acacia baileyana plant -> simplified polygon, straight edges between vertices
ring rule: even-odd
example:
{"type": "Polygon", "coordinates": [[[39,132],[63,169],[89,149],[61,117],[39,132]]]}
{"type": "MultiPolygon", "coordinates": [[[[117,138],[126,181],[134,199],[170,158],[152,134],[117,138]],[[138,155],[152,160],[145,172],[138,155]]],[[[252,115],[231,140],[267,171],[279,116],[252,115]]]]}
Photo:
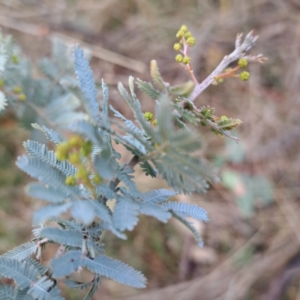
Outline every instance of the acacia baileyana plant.
{"type": "Polygon", "coordinates": [[[198,107],[193,102],[210,84],[218,84],[230,76],[247,80],[250,74],[243,70],[249,62],[262,62],[266,59],[262,55],[252,56],[246,54],[257,38],[251,31],[242,42],[242,34],[237,35],[234,51],[225,57],[213,72],[202,82],[198,82],[193,71],[189,51],[197,42],[184,24],[177,34],[178,42],[173,46],[178,53],[175,59],[189,74],[192,80],[174,87],[162,79],[156,61],[151,61],[151,76],[154,84],[129,77],[129,91],[119,82],[118,90],[132,111],[135,119],[130,121],[109,104],[109,89],[103,80],[100,91],[96,88],[92,72],[81,48],[77,45],[73,50],[77,80],[73,75],[74,69],[73,60],[69,58],[67,48],[59,42],[55,41],[51,59],[44,58],[37,64],[44,77],[36,79],[32,76],[30,64],[10,38],[0,37],[0,70],[1,74],[0,109],[4,109],[7,103],[26,127],[31,124],[34,129],[31,134],[35,139],[23,143],[28,155],[19,156],[16,163],[18,167],[37,181],[29,184],[25,190],[30,197],[44,200],[46,205],[33,214],[34,236],[32,240],[11,250],[0,256],[0,275],[14,280],[14,285],[0,285],[0,299],[63,299],[57,284],[59,279],[63,279],[65,284],[72,289],[87,289],[86,299],[91,299],[97,290],[103,276],[138,289],[147,286],[144,275],[122,262],[106,256],[101,233],[108,231],[122,239],[126,239],[126,230],[131,230],[137,225],[140,214],[154,217],[165,223],[172,217],[176,218],[191,230],[198,245],[202,246],[201,236],[187,217],[206,222],[208,218],[206,210],[194,204],[182,203],[169,199],[179,193],[205,192],[209,187],[209,182],[216,181],[217,177],[209,163],[192,154],[201,147],[202,139],[193,128],[200,124],[209,127],[214,133],[236,139],[229,131],[240,124],[241,120],[214,116],[214,108],[208,106],[198,107]],[[160,189],[142,193],[134,182],[134,168],[138,164],[148,177],[162,176],[171,189],[160,189]],[[155,112],[143,112],[135,91],[135,86],[155,101],[155,112]],[[42,262],[42,256],[49,243],[58,244],[58,251],[46,267],[42,262]],[[115,143],[123,145],[133,156],[128,163],[120,164],[121,155],[114,149],[115,143]],[[72,275],[85,268],[93,274],[93,280],[79,283],[72,275]],[[113,209],[106,204],[111,200],[116,201],[113,209]],[[237,60],[237,66],[228,69],[229,64],[237,60]],[[40,133],[44,134],[49,141],[45,141],[40,133]]]}

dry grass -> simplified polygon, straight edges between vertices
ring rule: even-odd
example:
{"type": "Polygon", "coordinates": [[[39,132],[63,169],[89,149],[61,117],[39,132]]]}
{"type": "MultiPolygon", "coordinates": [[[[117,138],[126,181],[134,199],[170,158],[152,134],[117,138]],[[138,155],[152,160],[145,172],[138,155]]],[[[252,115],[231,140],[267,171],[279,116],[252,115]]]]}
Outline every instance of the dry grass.
{"type": "MultiPolygon", "coordinates": [[[[165,80],[174,83],[181,82],[189,78],[174,61],[174,34],[182,23],[188,24],[198,43],[191,55],[197,78],[204,79],[225,55],[232,50],[236,33],[253,29],[261,36],[253,53],[262,53],[270,59],[264,66],[254,64],[250,66],[251,79],[247,84],[230,78],[221,85],[211,87],[196,101],[196,105],[213,105],[219,114],[240,118],[244,122],[237,130],[247,158],[240,164],[227,163],[227,167],[248,174],[262,174],[274,184],[274,200],[271,205],[256,208],[255,216],[247,219],[243,218],[236,204],[234,194],[220,185],[215,187],[206,195],[194,195],[191,199],[208,210],[211,220],[202,230],[205,238],[204,250],[196,250],[189,234],[181,229],[175,230],[173,224],[164,227],[149,219],[143,220],[125,244],[107,237],[109,253],[144,271],[149,279],[149,291],[138,292],[106,280],[95,299],[197,299],[205,300],[226,299],[259,299],[264,300],[289,299],[300,299],[299,271],[296,267],[299,263],[300,238],[299,234],[300,166],[299,148],[300,104],[299,90],[300,68],[300,6],[297,0],[242,0],[196,1],[172,0],[154,1],[139,0],[117,1],[113,0],[51,1],[2,1],[0,3],[0,23],[3,31],[16,37],[28,55],[35,59],[49,53],[49,40],[55,36],[64,35],[65,40],[83,42],[92,49],[95,57],[92,62],[97,80],[103,78],[113,87],[120,81],[124,82],[129,74],[148,80],[150,75],[145,70],[153,57],[157,60],[165,80]],[[129,58],[133,60],[131,66],[127,65],[129,58]]],[[[207,141],[204,153],[209,158],[224,156],[224,140],[200,128],[207,141]]],[[[24,207],[24,197],[13,197],[15,210],[9,210],[3,206],[0,217],[16,228],[24,226],[25,222],[18,220],[20,208],[24,207]]],[[[114,106],[129,114],[117,93],[111,92],[114,106]]],[[[154,106],[147,97],[142,97],[143,107],[149,111],[154,106]]],[[[30,208],[24,217],[30,231],[30,208]]],[[[140,179],[142,189],[150,189],[147,181],[140,179]]],[[[1,185],[1,203],[7,201],[1,185]]],[[[10,247],[18,238],[8,243],[6,236],[3,243],[10,247]]],[[[76,294],[70,294],[68,299],[82,299],[76,294]]],[[[17,184],[13,179],[10,186],[17,184]]],[[[151,187],[159,183],[151,182],[151,187]]],[[[15,140],[8,143],[15,145],[15,140]]]]}

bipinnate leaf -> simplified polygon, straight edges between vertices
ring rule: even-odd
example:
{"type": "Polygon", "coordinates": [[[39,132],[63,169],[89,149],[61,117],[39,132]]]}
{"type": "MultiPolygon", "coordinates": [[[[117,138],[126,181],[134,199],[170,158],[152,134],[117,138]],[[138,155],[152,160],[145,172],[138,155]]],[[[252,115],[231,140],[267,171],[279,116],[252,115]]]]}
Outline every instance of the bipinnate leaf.
{"type": "Polygon", "coordinates": [[[114,280],[122,284],[131,286],[137,288],[141,288],[145,287],[146,280],[144,276],[139,272],[135,270],[131,267],[127,265],[120,261],[113,259],[101,254],[95,258],[91,259],[85,256],[79,251],[71,250],[62,256],[58,258],[52,260],[51,264],[53,271],[53,275],[58,278],[64,277],[69,275],[76,271],[80,267],[85,267],[92,272],[106,277],[114,280]]]}
{"type": "Polygon", "coordinates": [[[171,93],[177,96],[184,97],[188,97],[194,89],[195,85],[192,81],[189,81],[185,83],[177,86],[171,86],[169,89],[170,93],[171,93]]]}
{"type": "Polygon", "coordinates": [[[59,144],[63,142],[63,138],[56,132],[54,130],[47,127],[43,125],[42,126],[36,123],[32,124],[32,127],[39,130],[43,132],[47,138],[56,144],[59,144]]]}
{"type": "Polygon", "coordinates": [[[86,101],[86,106],[89,114],[92,118],[95,123],[97,123],[99,119],[99,112],[100,108],[97,99],[97,94],[93,76],[93,71],[90,69],[88,61],[85,59],[83,51],[77,44],[74,49],[74,55],[75,69],[76,73],[79,83],[79,85],[85,97],[86,101]]]}
{"type": "Polygon", "coordinates": [[[159,97],[160,93],[160,92],[155,89],[151,83],[143,81],[139,79],[136,80],[138,88],[147,95],[154,99],[157,99],[159,97]]]}
{"type": "Polygon", "coordinates": [[[118,197],[117,201],[114,208],[113,216],[113,220],[116,228],[122,231],[127,230],[125,229],[132,230],[137,223],[138,223],[139,205],[139,204],[130,199],[126,197],[118,197]]]}
{"type": "Polygon", "coordinates": [[[193,225],[192,222],[189,221],[184,217],[180,214],[178,214],[173,211],[171,212],[173,216],[174,217],[182,223],[191,231],[193,235],[195,240],[197,243],[199,247],[203,247],[203,241],[201,237],[199,232],[197,230],[193,225]]]}
{"type": "Polygon", "coordinates": [[[35,198],[41,199],[54,204],[62,203],[67,197],[67,195],[61,191],[51,187],[47,187],[44,185],[40,183],[36,182],[32,182],[26,186],[26,190],[25,190],[27,194],[28,195],[35,198]]]}
{"type": "Polygon", "coordinates": [[[111,279],[120,283],[126,285],[136,288],[145,288],[146,284],[146,279],[143,274],[122,262],[108,257],[101,254],[93,260],[86,258],[83,265],[85,267],[91,271],[111,279]]]}
{"type": "Polygon", "coordinates": [[[23,244],[22,244],[8,251],[1,256],[3,257],[7,257],[18,260],[23,260],[29,257],[34,253],[36,252],[37,248],[37,247],[36,243],[32,242],[28,242],[23,244]]]}
{"type": "Polygon", "coordinates": [[[72,204],[73,203],[69,202],[67,203],[55,205],[50,205],[43,207],[37,211],[36,211],[34,215],[33,222],[34,225],[38,225],[50,219],[60,217],[60,215],[68,211],[72,204]]]}
{"type": "Polygon", "coordinates": [[[169,86],[169,84],[163,81],[163,80],[160,73],[158,68],[157,63],[155,60],[151,60],[150,65],[150,71],[152,79],[161,89],[164,89],[169,86]]]}
{"type": "Polygon", "coordinates": [[[83,236],[82,232],[81,232],[74,230],[63,230],[58,228],[48,227],[46,228],[42,228],[39,232],[39,236],[43,237],[44,238],[48,238],[48,240],[55,242],[59,244],[68,245],[66,246],[80,247],[82,246],[83,236]]]}
{"type": "Polygon", "coordinates": [[[71,209],[71,213],[74,219],[78,221],[83,223],[83,224],[87,225],[91,224],[95,217],[95,213],[90,201],[80,200],[73,202],[72,208],[71,209]]]}
{"type": "Polygon", "coordinates": [[[192,205],[188,203],[184,203],[173,201],[168,201],[170,202],[165,202],[161,205],[165,208],[170,211],[172,211],[179,215],[183,217],[191,217],[197,220],[206,222],[210,220],[209,219],[206,211],[202,208],[197,205],[196,204],[192,205]]]}
{"type": "Polygon", "coordinates": [[[177,194],[177,192],[171,190],[163,189],[159,189],[157,190],[153,190],[143,194],[142,198],[145,202],[152,203],[159,203],[163,202],[167,200],[171,197],[177,194]]]}
{"type": "Polygon", "coordinates": [[[159,205],[153,203],[149,203],[145,202],[147,203],[141,203],[140,208],[140,213],[144,214],[145,215],[154,217],[160,221],[164,223],[166,223],[171,217],[171,213],[165,208],[159,205]]]}
{"type": "Polygon", "coordinates": [[[140,166],[143,171],[144,172],[146,176],[152,176],[150,177],[155,178],[157,176],[157,172],[151,165],[148,161],[143,161],[145,162],[140,163],[140,166]]]}
{"type": "Polygon", "coordinates": [[[29,291],[28,289],[28,294],[35,298],[33,299],[46,300],[63,300],[66,298],[61,297],[60,292],[60,291],[56,285],[56,283],[53,279],[49,279],[47,276],[43,276],[37,281],[31,284],[29,291]]]}
{"type": "Polygon", "coordinates": [[[36,279],[39,274],[38,270],[32,265],[30,264],[26,261],[21,261],[7,257],[0,257],[0,274],[8,278],[13,279],[16,284],[22,289],[23,289],[30,286],[32,282],[36,279]]]}

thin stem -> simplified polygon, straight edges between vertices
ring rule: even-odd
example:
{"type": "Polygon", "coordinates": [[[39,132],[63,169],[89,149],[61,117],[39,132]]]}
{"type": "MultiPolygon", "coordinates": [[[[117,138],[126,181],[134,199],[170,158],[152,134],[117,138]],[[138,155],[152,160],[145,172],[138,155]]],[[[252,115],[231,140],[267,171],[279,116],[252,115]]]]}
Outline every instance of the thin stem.
{"type": "Polygon", "coordinates": [[[258,37],[259,36],[255,36],[253,31],[252,31],[247,34],[243,43],[241,43],[242,34],[238,34],[236,38],[235,46],[235,50],[230,54],[224,57],[223,59],[213,72],[203,81],[195,86],[195,87],[192,93],[189,98],[190,101],[194,101],[208,86],[212,84],[217,76],[222,73],[225,68],[232,62],[237,60],[240,58],[244,57],[246,52],[251,49],[258,37]]]}

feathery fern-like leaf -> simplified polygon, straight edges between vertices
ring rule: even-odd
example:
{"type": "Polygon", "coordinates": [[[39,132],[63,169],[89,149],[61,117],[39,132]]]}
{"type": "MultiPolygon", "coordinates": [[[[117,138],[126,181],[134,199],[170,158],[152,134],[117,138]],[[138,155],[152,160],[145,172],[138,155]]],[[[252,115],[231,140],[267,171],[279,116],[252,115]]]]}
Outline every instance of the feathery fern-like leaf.
{"type": "Polygon", "coordinates": [[[63,138],[56,132],[52,129],[48,128],[47,127],[43,125],[41,126],[35,123],[31,125],[33,126],[32,127],[39,130],[43,132],[47,138],[56,144],[59,144],[63,142],[63,138]]]}
{"type": "Polygon", "coordinates": [[[25,190],[27,194],[28,195],[35,198],[41,199],[54,204],[62,203],[67,197],[67,195],[61,191],[51,187],[47,187],[40,183],[36,182],[33,182],[27,185],[25,190]]]}
{"type": "Polygon", "coordinates": [[[147,95],[154,99],[157,99],[159,97],[160,93],[160,92],[155,89],[151,83],[143,81],[139,79],[136,80],[138,88],[147,95]]]}
{"type": "Polygon", "coordinates": [[[114,280],[122,284],[130,286],[137,288],[144,288],[146,283],[146,279],[143,274],[135,270],[131,267],[118,260],[113,259],[103,255],[100,255],[93,260],[85,257],[83,265],[84,266],[91,271],[106,277],[114,280]]]}
{"type": "Polygon", "coordinates": [[[152,176],[150,177],[155,178],[157,176],[157,172],[151,165],[148,161],[143,161],[145,162],[140,163],[140,166],[143,171],[144,172],[146,176],[152,176]]]}
{"type": "Polygon", "coordinates": [[[41,144],[35,141],[29,140],[28,140],[22,144],[24,145],[24,146],[30,156],[39,158],[43,161],[59,170],[64,174],[67,176],[71,176],[75,174],[77,169],[66,160],[61,161],[57,159],[57,158],[54,152],[49,150],[48,149],[44,144],[41,144]]]}
{"type": "Polygon", "coordinates": [[[93,72],[90,68],[88,62],[84,56],[83,50],[77,45],[74,49],[75,70],[76,72],[80,87],[87,101],[86,104],[90,116],[92,116],[94,122],[97,124],[99,120],[99,112],[100,108],[97,99],[97,93],[95,85],[93,76],[93,72]]]}
{"type": "Polygon", "coordinates": [[[55,218],[57,218],[62,214],[68,211],[72,205],[71,201],[67,203],[55,205],[50,205],[43,207],[34,213],[33,224],[36,225],[40,224],[48,220],[55,218]]]}
{"type": "Polygon", "coordinates": [[[170,211],[172,211],[184,217],[191,217],[197,220],[206,222],[210,220],[209,219],[205,210],[197,205],[196,204],[192,205],[188,203],[184,203],[172,201],[168,202],[166,202],[162,204],[163,207],[170,211]]]}
{"type": "Polygon", "coordinates": [[[113,216],[113,220],[115,225],[117,229],[123,231],[127,229],[131,231],[138,222],[139,206],[140,208],[139,204],[130,199],[126,197],[118,197],[117,201],[114,208],[113,216]]]}
{"type": "Polygon", "coordinates": [[[7,257],[18,260],[23,260],[35,253],[37,249],[37,247],[36,243],[32,242],[27,242],[16,247],[3,254],[1,257],[7,257]]]}
{"type": "Polygon", "coordinates": [[[196,228],[195,228],[191,222],[190,222],[184,217],[180,214],[178,214],[173,211],[172,210],[172,215],[187,227],[192,233],[199,247],[203,247],[203,241],[199,233],[196,228]]]}
{"type": "Polygon", "coordinates": [[[7,257],[0,257],[0,274],[8,278],[13,279],[16,284],[21,288],[19,289],[23,289],[30,286],[32,282],[36,279],[39,274],[38,270],[32,265],[31,265],[26,261],[21,261],[7,257]]]}
{"type": "Polygon", "coordinates": [[[157,63],[155,60],[151,60],[150,65],[150,71],[152,79],[160,88],[164,89],[169,86],[169,83],[164,82],[162,78],[158,68],[157,63]]]}
{"type": "Polygon", "coordinates": [[[57,287],[55,281],[50,279],[46,276],[41,277],[37,282],[32,283],[30,288],[27,293],[36,299],[43,300],[62,300],[66,299],[62,297],[61,298],[60,291],[57,287]]]}
{"type": "Polygon", "coordinates": [[[165,223],[171,218],[171,214],[168,210],[161,206],[153,203],[149,203],[145,202],[147,203],[141,203],[139,208],[140,212],[141,213],[145,215],[154,217],[160,221],[164,223],[165,223]]]}
{"type": "Polygon", "coordinates": [[[171,197],[177,194],[177,192],[171,190],[163,189],[159,189],[157,190],[153,190],[143,194],[142,198],[145,202],[152,203],[160,203],[166,201],[171,197]]]}
{"type": "Polygon", "coordinates": [[[47,238],[51,241],[61,244],[69,246],[77,247],[81,247],[82,245],[83,237],[82,232],[77,231],[73,230],[64,230],[57,228],[48,227],[46,228],[42,228],[39,232],[39,236],[44,237],[42,238],[47,238]]]}

